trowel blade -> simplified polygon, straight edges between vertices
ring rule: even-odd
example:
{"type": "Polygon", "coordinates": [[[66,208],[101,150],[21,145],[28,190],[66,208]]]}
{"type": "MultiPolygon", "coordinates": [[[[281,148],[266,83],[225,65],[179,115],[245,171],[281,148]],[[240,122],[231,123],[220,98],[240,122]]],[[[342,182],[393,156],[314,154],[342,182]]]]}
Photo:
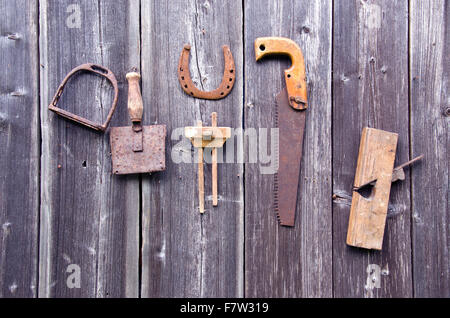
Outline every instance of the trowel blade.
{"type": "Polygon", "coordinates": [[[133,130],[131,126],[123,127],[111,127],[110,139],[112,162],[112,172],[119,175],[126,174],[148,173],[165,170],[165,149],[166,125],[153,125],[151,126],[143,126],[142,133],[142,150],[138,151],[134,148],[137,133],[133,130]]]}

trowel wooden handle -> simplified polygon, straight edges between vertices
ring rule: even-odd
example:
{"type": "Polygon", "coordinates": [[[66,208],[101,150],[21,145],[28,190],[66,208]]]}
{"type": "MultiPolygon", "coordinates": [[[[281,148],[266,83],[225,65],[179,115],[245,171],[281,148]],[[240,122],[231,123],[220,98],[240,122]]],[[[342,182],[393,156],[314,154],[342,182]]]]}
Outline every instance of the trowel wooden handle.
{"type": "Polygon", "coordinates": [[[143,103],[139,83],[140,78],[140,74],[135,72],[126,73],[126,77],[128,81],[128,110],[130,118],[133,123],[140,123],[142,119],[143,109],[143,103]]]}

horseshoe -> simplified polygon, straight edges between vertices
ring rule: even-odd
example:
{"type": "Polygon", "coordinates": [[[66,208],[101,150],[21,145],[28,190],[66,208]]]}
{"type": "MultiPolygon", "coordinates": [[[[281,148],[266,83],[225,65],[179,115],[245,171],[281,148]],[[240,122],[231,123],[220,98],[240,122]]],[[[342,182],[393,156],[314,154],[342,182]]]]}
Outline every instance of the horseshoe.
{"type": "Polygon", "coordinates": [[[222,46],[225,64],[223,77],[220,85],[217,89],[207,92],[199,90],[192,81],[189,69],[189,54],[191,47],[188,43],[183,48],[180,58],[178,68],[178,78],[181,86],[185,93],[197,98],[213,100],[221,99],[228,95],[232,89],[235,81],[235,65],[233,57],[229,47],[226,45],[222,46]]]}

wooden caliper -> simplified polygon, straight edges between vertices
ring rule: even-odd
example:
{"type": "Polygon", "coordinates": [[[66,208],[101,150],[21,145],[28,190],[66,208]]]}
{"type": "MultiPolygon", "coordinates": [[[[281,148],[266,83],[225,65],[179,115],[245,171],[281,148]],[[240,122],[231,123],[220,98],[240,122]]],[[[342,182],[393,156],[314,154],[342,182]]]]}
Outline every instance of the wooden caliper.
{"type": "Polygon", "coordinates": [[[200,213],[204,213],[204,183],[203,160],[203,148],[212,148],[212,184],[213,206],[217,206],[218,204],[217,166],[217,148],[222,147],[227,139],[231,137],[231,128],[227,127],[217,127],[217,113],[213,112],[211,116],[212,127],[203,127],[201,120],[197,121],[197,126],[185,127],[185,137],[190,139],[194,147],[198,148],[198,185],[199,207],[200,213]]]}

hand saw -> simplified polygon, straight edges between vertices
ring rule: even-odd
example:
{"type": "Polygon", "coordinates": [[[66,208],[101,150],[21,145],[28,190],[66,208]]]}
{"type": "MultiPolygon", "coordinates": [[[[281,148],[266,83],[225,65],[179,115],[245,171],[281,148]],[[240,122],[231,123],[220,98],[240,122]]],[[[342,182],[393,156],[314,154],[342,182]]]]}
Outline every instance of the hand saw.
{"type": "Polygon", "coordinates": [[[302,159],[303,138],[306,118],[307,98],[307,91],[304,60],[302,52],[299,46],[293,41],[287,38],[277,37],[262,37],[255,40],[255,56],[257,61],[263,57],[270,54],[281,54],[290,56],[292,64],[290,68],[284,71],[286,87],[276,96],[276,125],[279,129],[278,162],[278,169],[274,177],[274,208],[281,226],[294,226],[301,157],[302,159]]]}

